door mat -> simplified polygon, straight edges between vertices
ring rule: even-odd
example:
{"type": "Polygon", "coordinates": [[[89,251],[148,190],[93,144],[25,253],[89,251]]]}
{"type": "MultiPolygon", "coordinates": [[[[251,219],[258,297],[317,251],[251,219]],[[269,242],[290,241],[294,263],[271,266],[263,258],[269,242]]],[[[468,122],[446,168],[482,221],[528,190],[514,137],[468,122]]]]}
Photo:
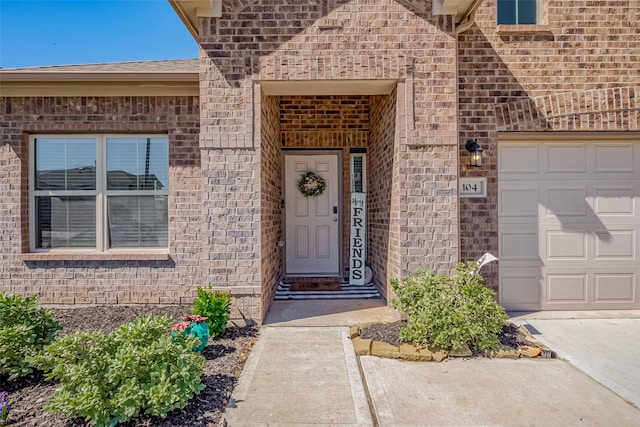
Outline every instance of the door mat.
{"type": "Polygon", "coordinates": [[[289,284],[292,286],[289,288],[293,291],[341,291],[341,286],[340,281],[336,280],[334,281],[293,281],[289,284]]]}

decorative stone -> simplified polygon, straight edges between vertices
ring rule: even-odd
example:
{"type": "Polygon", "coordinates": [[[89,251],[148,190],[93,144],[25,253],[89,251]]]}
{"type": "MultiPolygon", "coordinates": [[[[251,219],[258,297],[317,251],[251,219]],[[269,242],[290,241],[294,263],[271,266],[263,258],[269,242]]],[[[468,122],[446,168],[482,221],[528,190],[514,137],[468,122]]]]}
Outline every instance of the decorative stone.
{"type": "Polygon", "coordinates": [[[400,355],[399,348],[390,344],[378,341],[373,341],[371,347],[371,355],[387,358],[395,359],[399,359],[400,355]]]}
{"type": "Polygon", "coordinates": [[[449,352],[449,356],[456,357],[471,357],[473,353],[467,344],[465,344],[459,348],[452,350],[449,352]]]}
{"type": "Polygon", "coordinates": [[[431,354],[433,359],[437,362],[441,362],[442,361],[448,357],[448,351],[445,350],[437,346],[429,346],[428,349],[429,350],[431,354]]]}
{"type": "Polygon", "coordinates": [[[358,325],[354,325],[350,327],[349,338],[353,339],[359,335],[359,331],[360,329],[358,325]]]}
{"type": "Polygon", "coordinates": [[[356,355],[370,355],[371,353],[372,339],[364,339],[360,337],[356,337],[352,339],[352,342],[356,355]]]}
{"type": "Polygon", "coordinates": [[[533,358],[537,357],[541,355],[542,351],[540,348],[531,346],[523,346],[519,348],[519,352],[521,356],[529,358],[533,358]]]}
{"type": "Polygon", "coordinates": [[[405,343],[399,347],[400,357],[401,359],[409,361],[417,361],[421,362],[426,361],[431,361],[433,358],[431,352],[426,348],[417,348],[410,344],[405,343]]]}
{"type": "Polygon", "coordinates": [[[527,337],[532,337],[532,335],[528,328],[527,328],[523,325],[521,325],[517,327],[518,332],[524,336],[527,337]]]}
{"type": "Polygon", "coordinates": [[[510,347],[503,345],[499,345],[501,346],[497,350],[492,353],[492,357],[499,358],[513,359],[517,359],[521,356],[517,350],[510,347]]]}

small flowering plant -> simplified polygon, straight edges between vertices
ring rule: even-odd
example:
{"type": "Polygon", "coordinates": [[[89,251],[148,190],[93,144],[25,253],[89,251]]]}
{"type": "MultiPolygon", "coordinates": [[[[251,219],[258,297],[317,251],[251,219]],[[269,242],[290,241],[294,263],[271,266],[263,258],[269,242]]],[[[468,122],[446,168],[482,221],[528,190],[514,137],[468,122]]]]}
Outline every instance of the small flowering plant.
{"type": "Polygon", "coordinates": [[[10,407],[8,397],[8,393],[6,392],[0,392],[0,427],[2,427],[6,426],[8,419],[8,415],[10,407]]]}
{"type": "Polygon", "coordinates": [[[209,329],[206,322],[208,318],[198,315],[187,315],[182,317],[182,321],[177,323],[171,328],[172,334],[174,338],[184,335],[193,335],[200,339],[201,345],[194,347],[193,350],[196,351],[201,352],[205,347],[209,338],[209,329]]]}
{"type": "Polygon", "coordinates": [[[309,171],[302,175],[301,179],[297,184],[298,188],[305,197],[311,197],[320,195],[325,191],[326,187],[326,183],[324,179],[318,175],[313,172],[309,171]]]}

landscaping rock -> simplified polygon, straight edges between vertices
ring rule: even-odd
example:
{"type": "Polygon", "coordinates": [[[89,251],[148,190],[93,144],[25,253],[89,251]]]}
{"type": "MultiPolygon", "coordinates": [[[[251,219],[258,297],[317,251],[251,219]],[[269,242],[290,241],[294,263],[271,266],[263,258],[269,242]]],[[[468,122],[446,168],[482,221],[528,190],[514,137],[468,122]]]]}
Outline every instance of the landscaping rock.
{"type": "Polygon", "coordinates": [[[350,327],[349,338],[352,339],[359,336],[360,329],[359,325],[354,325],[350,327]]]}
{"type": "Polygon", "coordinates": [[[514,359],[518,359],[520,356],[519,352],[515,349],[504,345],[500,345],[499,349],[491,353],[491,357],[499,358],[514,359]]]}
{"type": "Polygon", "coordinates": [[[371,353],[372,339],[364,339],[357,336],[354,338],[352,338],[352,342],[356,355],[370,355],[371,353]]]}
{"type": "Polygon", "coordinates": [[[388,358],[395,359],[399,359],[400,355],[399,348],[390,344],[379,341],[373,341],[371,347],[371,355],[388,358]]]}
{"type": "Polygon", "coordinates": [[[448,357],[448,351],[441,348],[437,346],[429,346],[428,349],[431,353],[433,360],[437,362],[441,362],[442,361],[448,357]]]}
{"type": "Polygon", "coordinates": [[[456,357],[471,357],[473,353],[467,344],[465,344],[459,348],[452,350],[449,352],[449,356],[456,357]]]}
{"type": "Polygon", "coordinates": [[[399,348],[400,356],[403,360],[412,361],[420,361],[420,362],[433,360],[433,357],[430,351],[426,348],[417,348],[410,344],[402,344],[399,348]]]}
{"type": "Polygon", "coordinates": [[[518,349],[518,350],[521,356],[529,358],[533,358],[537,357],[541,355],[542,351],[539,347],[527,346],[523,346],[518,349]]]}

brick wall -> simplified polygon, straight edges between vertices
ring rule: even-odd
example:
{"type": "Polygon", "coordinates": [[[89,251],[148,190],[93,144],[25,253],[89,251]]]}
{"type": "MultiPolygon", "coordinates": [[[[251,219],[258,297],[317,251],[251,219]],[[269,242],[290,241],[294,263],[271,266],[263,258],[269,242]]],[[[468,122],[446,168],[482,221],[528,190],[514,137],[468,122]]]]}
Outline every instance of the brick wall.
{"type": "Polygon", "coordinates": [[[392,220],[399,218],[399,196],[398,185],[394,185],[393,175],[397,175],[397,147],[395,143],[396,135],[396,110],[397,94],[395,90],[390,96],[372,96],[371,101],[371,123],[370,146],[367,158],[367,169],[368,173],[367,188],[367,206],[368,242],[367,258],[376,282],[385,298],[390,299],[389,279],[400,276],[400,256],[399,225],[392,220]]]}
{"type": "Polygon", "coordinates": [[[283,158],[280,148],[281,134],[281,127],[279,116],[281,112],[278,97],[269,97],[262,95],[261,122],[261,150],[262,154],[261,177],[261,239],[262,285],[261,306],[266,309],[273,298],[278,282],[282,277],[284,248],[278,245],[279,241],[283,239],[282,218],[280,205],[282,198],[282,177],[281,170],[283,158]]]}
{"type": "MultiPolygon", "coordinates": [[[[201,147],[218,159],[205,164],[210,175],[225,175],[232,157],[221,154],[233,151],[234,156],[249,158],[259,166],[262,160],[258,147],[259,136],[254,133],[256,120],[262,116],[255,95],[263,81],[369,80],[393,79],[398,82],[394,140],[393,191],[401,206],[393,206],[390,229],[393,266],[386,274],[407,274],[419,267],[429,267],[439,272],[448,272],[458,259],[458,220],[455,208],[445,216],[438,210],[442,205],[456,206],[457,147],[456,58],[452,17],[432,17],[429,8],[417,7],[412,3],[392,0],[295,0],[284,2],[257,0],[252,2],[225,2],[221,19],[200,19],[201,53],[201,147]],[[436,203],[419,204],[426,201],[424,193],[437,192],[443,198],[436,203]],[[417,165],[412,173],[406,167],[411,163],[417,165]],[[435,241],[436,237],[450,243],[443,244],[435,241]]],[[[344,131],[331,134],[315,129],[312,134],[317,138],[315,144],[323,147],[365,145],[368,140],[339,141],[346,137],[344,131]]],[[[217,216],[216,220],[227,222],[236,217],[251,217],[256,212],[249,208],[235,207],[229,216],[217,216]]],[[[265,173],[256,174],[241,191],[255,191],[265,173]]],[[[260,288],[260,262],[255,262],[253,280],[248,286],[260,288]]],[[[302,144],[300,134],[292,137],[286,132],[285,146],[302,144]]],[[[214,247],[234,238],[227,235],[212,238],[208,245],[214,247]]],[[[228,249],[226,268],[236,269],[233,249],[228,249]]],[[[246,224],[248,234],[255,237],[259,233],[260,223],[246,224]]],[[[213,194],[224,189],[209,182],[206,191],[213,194]]],[[[223,203],[213,197],[204,209],[211,211],[216,203],[223,203]]],[[[223,224],[224,229],[234,229],[236,224],[223,224]]],[[[360,133],[350,132],[350,138],[360,133]]]]}
{"type": "MultiPolygon", "coordinates": [[[[475,259],[486,251],[498,252],[497,171],[498,132],[531,131],[546,132],[639,131],[640,111],[636,100],[640,94],[640,46],[638,42],[638,24],[640,17],[640,1],[545,1],[543,5],[544,19],[541,26],[502,27],[500,33],[495,23],[497,0],[485,0],[477,12],[475,26],[459,36],[460,144],[461,176],[488,176],[488,197],[484,199],[462,199],[460,204],[461,214],[461,259],[475,259]],[[483,168],[475,170],[467,166],[468,154],[464,149],[464,140],[476,137],[483,148],[483,168]]],[[[491,287],[497,287],[497,265],[492,264],[484,273],[491,287]]]]}
{"type": "Polygon", "coordinates": [[[83,304],[88,303],[190,303],[201,280],[200,260],[202,255],[201,215],[200,152],[198,145],[199,119],[199,100],[193,97],[89,97],[17,98],[0,98],[0,199],[0,290],[22,295],[37,294],[43,303],[83,304]],[[112,257],[100,255],[85,256],[80,254],[72,257],[25,255],[28,251],[28,134],[49,133],[120,133],[124,132],[142,133],[151,132],[167,132],[169,140],[169,244],[170,258],[162,260],[152,256],[126,255],[112,257]]]}

